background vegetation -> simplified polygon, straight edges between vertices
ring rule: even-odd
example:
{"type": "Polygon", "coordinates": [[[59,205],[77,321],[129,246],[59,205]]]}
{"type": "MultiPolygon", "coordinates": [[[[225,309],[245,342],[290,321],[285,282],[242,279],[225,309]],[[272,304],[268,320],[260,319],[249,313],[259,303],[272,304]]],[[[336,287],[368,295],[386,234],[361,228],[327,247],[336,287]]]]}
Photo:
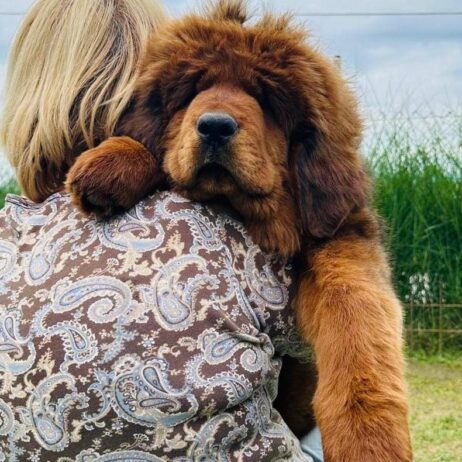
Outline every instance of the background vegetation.
{"type": "MultiPolygon", "coordinates": [[[[394,267],[395,286],[403,302],[417,304],[462,304],[462,118],[452,117],[441,119],[434,117],[415,120],[398,114],[393,121],[387,119],[376,125],[366,150],[371,170],[375,178],[375,201],[377,209],[384,219],[387,230],[387,243],[394,267]]],[[[434,306],[430,308],[414,308],[412,314],[407,309],[406,324],[416,329],[461,329],[462,307],[442,308],[434,306]]],[[[422,350],[428,354],[441,353],[441,349],[458,350],[462,349],[462,334],[445,334],[442,338],[438,332],[424,333],[412,336],[412,348],[417,351],[422,350]]]]}
{"type": "Polygon", "coordinates": [[[17,194],[19,193],[19,189],[15,181],[13,180],[9,180],[11,181],[8,181],[2,185],[0,185],[0,209],[3,208],[6,195],[9,193],[13,193],[17,194]]]}

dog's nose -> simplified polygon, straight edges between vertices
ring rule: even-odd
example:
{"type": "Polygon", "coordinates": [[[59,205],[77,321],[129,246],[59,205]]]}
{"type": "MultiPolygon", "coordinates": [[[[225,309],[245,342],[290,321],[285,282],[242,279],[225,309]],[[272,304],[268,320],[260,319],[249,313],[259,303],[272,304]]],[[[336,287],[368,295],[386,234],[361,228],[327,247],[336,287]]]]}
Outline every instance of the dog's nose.
{"type": "Polygon", "coordinates": [[[212,112],[208,113],[204,113],[198,120],[197,125],[197,131],[201,139],[208,144],[223,145],[227,144],[236,133],[238,129],[238,125],[235,119],[231,116],[229,114],[216,112],[212,112]]]}

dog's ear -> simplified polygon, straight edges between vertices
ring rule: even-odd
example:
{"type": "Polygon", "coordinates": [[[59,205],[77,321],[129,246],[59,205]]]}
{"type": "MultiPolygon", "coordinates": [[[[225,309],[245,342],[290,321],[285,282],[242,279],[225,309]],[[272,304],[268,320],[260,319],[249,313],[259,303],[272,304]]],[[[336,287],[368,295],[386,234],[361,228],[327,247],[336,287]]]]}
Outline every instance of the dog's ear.
{"type": "Polygon", "coordinates": [[[156,89],[152,89],[147,85],[143,92],[138,91],[135,99],[122,116],[116,130],[116,135],[129,137],[144,145],[147,150],[158,159],[160,166],[163,153],[161,141],[166,122],[163,113],[160,93],[156,89]]]}
{"type": "Polygon", "coordinates": [[[247,11],[244,0],[216,0],[218,1],[210,2],[206,7],[206,14],[210,19],[215,20],[220,20],[231,21],[243,24],[247,21],[248,17],[247,11]]]}
{"type": "Polygon", "coordinates": [[[322,57],[315,54],[305,64],[305,68],[299,75],[299,79],[303,79],[301,101],[301,120],[295,130],[291,143],[290,163],[293,177],[296,182],[299,210],[304,233],[319,238],[332,237],[352,212],[365,206],[368,200],[370,185],[359,151],[359,146],[361,139],[361,122],[357,112],[356,101],[334,64],[322,57]]]}

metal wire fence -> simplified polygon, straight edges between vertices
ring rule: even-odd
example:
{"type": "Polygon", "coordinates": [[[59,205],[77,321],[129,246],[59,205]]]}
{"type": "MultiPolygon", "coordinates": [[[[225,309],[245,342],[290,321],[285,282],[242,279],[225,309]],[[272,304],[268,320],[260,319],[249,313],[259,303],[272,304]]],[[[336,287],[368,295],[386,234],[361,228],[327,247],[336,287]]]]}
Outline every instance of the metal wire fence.
{"type": "Polygon", "coordinates": [[[426,304],[410,303],[405,305],[406,313],[406,338],[408,347],[412,351],[419,351],[432,355],[437,354],[441,356],[445,351],[461,351],[462,345],[462,304],[450,304],[440,303],[426,304]]]}

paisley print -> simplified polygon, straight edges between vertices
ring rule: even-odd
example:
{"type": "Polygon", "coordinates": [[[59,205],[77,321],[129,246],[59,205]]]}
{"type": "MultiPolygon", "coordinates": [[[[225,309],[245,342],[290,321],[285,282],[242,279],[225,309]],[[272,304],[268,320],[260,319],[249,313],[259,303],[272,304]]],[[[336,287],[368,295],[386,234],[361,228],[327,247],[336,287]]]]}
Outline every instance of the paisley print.
{"type": "Polygon", "coordinates": [[[144,426],[153,427],[160,425],[167,427],[175,426],[192,418],[198,412],[198,405],[191,388],[187,387],[177,390],[168,381],[168,365],[165,361],[154,360],[139,364],[131,371],[120,375],[115,381],[113,401],[116,412],[127,420],[144,426]]]}
{"type": "Polygon", "coordinates": [[[0,398],[0,436],[5,436],[9,434],[13,430],[14,426],[14,419],[13,410],[0,398]]]}
{"type": "Polygon", "coordinates": [[[10,195],[8,199],[10,205],[12,205],[6,218],[16,225],[21,228],[28,228],[36,226],[42,227],[55,218],[58,212],[58,205],[56,201],[56,196],[52,196],[41,204],[36,204],[31,202],[26,199],[12,195],[10,195]]]}
{"type": "Polygon", "coordinates": [[[0,241],[0,280],[4,278],[10,274],[15,267],[16,263],[16,247],[12,244],[8,242],[4,241],[0,241]]]}
{"type": "Polygon", "coordinates": [[[78,229],[76,220],[66,220],[58,224],[45,234],[34,247],[28,258],[28,263],[25,265],[27,270],[25,274],[27,283],[37,286],[43,284],[53,271],[55,262],[63,246],[68,243],[79,239],[82,231],[78,229]]]}
{"type": "Polygon", "coordinates": [[[308,461],[297,440],[272,406],[283,354],[306,355],[295,331],[290,308],[291,269],[289,263],[259,251],[241,225],[229,211],[203,207],[173,193],[159,193],[144,201],[129,212],[110,221],[100,222],[81,216],[66,194],[55,194],[41,205],[10,195],[5,209],[0,212],[0,460],[19,461],[98,462],[155,462],[308,461]]]}
{"type": "Polygon", "coordinates": [[[144,453],[137,451],[121,451],[118,452],[101,456],[96,459],[95,462],[161,462],[164,460],[154,456],[144,453]]]}
{"type": "Polygon", "coordinates": [[[133,219],[130,214],[121,218],[115,218],[105,223],[98,229],[100,238],[106,247],[121,250],[133,249],[140,252],[146,252],[158,248],[165,240],[164,230],[159,223],[155,222],[147,224],[133,219]],[[152,227],[154,227],[156,232],[152,233],[152,227]],[[150,237],[153,233],[155,237],[150,237]]]}
{"type": "Polygon", "coordinates": [[[28,338],[21,337],[19,330],[19,325],[21,322],[21,314],[18,310],[14,310],[4,313],[0,310],[0,374],[18,376],[28,372],[36,361],[36,351],[33,342],[28,338]]]}
{"type": "Polygon", "coordinates": [[[61,313],[72,310],[92,299],[96,300],[88,307],[88,316],[93,323],[102,324],[114,321],[127,314],[131,306],[132,298],[131,290],[127,285],[112,277],[88,278],[65,286],[60,284],[53,289],[53,303],[52,310],[56,313],[61,313]]]}
{"type": "Polygon", "coordinates": [[[75,387],[75,378],[68,374],[60,374],[58,373],[47,378],[40,382],[29,396],[26,406],[17,408],[22,420],[26,425],[30,425],[36,441],[43,447],[54,452],[63,451],[69,444],[68,417],[72,407],[77,406],[86,406],[86,401],[85,394],[76,392],[75,387]],[[61,397],[53,401],[51,397],[58,388],[62,390],[66,390],[61,397]]]}

